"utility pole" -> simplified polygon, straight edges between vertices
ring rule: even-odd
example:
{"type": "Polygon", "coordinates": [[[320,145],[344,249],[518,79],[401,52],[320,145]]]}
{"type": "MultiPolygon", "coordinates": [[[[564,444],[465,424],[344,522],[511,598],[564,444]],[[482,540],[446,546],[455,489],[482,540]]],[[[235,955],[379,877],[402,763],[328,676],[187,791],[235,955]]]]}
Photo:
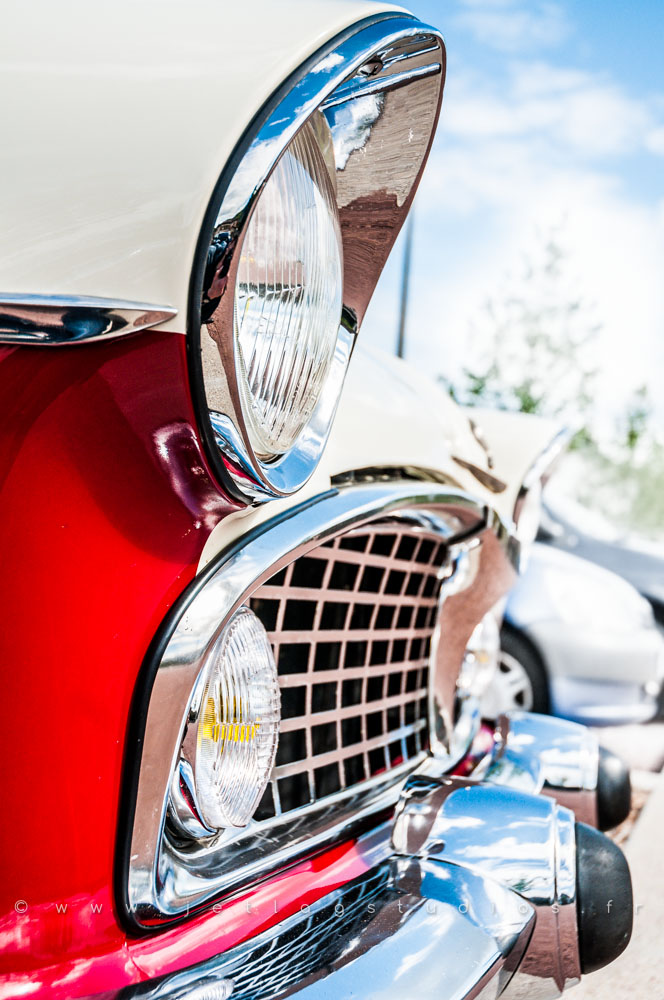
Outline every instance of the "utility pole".
{"type": "Polygon", "coordinates": [[[400,359],[405,357],[405,342],[409,285],[414,219],[414,211],[412,205],[411,207],[406,225],[405,241],[403,259],[400,305],[397,345],[397,355],[400,359]]]}

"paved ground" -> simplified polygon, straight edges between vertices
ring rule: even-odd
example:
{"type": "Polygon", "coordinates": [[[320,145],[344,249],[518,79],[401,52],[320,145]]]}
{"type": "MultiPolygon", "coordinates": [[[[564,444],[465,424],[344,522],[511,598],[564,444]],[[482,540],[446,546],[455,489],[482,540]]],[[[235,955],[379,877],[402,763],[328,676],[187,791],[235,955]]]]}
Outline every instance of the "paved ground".
{"type": "Polygon", "coordinates": [[[632,1000],[637,997],[649,1000],[662,1000],[664,993],[663,939],[664,935],[664,851],[662,841],[664,826],[664,776],[660,775],[624,848],[630,864],[637,912],[635,916],[632,940],[623,955],[608,967],[587,977],[569,995],[576,1000],[632,1000]]]}
{"type": "Polygon", "coordinates": [[[649,1000],[663,1000],[664,996],[664,827],[664,774],[659,774],[664,764],[664,722],[641,726],[618,727],[598,733],[601,742],[611,750],[622,755],[636,771],[633,782],[643,798],[649,792],[643,808],[623,848],[630,863],[636,908],[632,940],[624,954],[607,968],[584,978],[581,984],[569,994],[573,1000],[630,1000],[643,997],[649,1000]]]}
{"type": "MultiPolygon", "coordinates": [[[[630,768],[645,771],[661,771],[664,766],[664,722],[659,721],[643,725],[635,725],[601,728],[595,730],[601,744],[624,759],[629,764],[630,768]]],[[[664,998],[664,989],[661,994],[664,998]]]]}

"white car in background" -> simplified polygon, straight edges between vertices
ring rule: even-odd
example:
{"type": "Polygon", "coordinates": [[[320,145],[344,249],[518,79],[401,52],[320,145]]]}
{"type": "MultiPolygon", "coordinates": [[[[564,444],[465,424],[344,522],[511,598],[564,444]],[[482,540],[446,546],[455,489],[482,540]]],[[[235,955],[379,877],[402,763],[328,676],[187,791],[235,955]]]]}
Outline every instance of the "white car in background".
{"type": "Polygon", "coordinates": [[[519,578],[508,599],[501,636],[501,648],[498,669],[484,698],[483,711],[490,718],[515,708],[552,714],[593,726],[644,722],[656,715],[664,668],[664,644],[650,605],[632,585],[614,573],[550,545],[534,544],[527,571],[519,578]]]}

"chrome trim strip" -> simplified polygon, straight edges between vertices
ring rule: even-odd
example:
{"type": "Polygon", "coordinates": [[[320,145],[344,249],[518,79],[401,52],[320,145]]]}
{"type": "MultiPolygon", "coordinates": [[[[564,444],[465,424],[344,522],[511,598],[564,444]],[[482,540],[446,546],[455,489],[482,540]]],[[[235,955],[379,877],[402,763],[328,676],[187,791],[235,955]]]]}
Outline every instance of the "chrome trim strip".
{"type": "Polygon", "coordinates": [[[294,494],[310,477],[320,458],[331,427],[361,320],[385,261],[406,216],[425,163],[437,123],[445,72],[445,47],[440,32],[408,15],[398,13],[363,22],[314,55],[294,82],[288,81],[241,141],[220,178],[209,205],[197,249],[188,318],[191,382],[201,432],[213,467],[228,490],[243,503],[257,503],[294,494]],[[330,139],[329,163],[334,182],[343,248],[343,306],[334,355],[325,385],[310,418],[294,444],[285,453],[266,458],[256,452],[251,439],[234,340],[234,290],[242,243],[257,201],[282,154],[304,123],[318,112],[330,139]],[[355,98],[373,105],[348,117],[347,102],[355,98]],[[406,84],[414,87],[406,108],[398,93],[406,84]]]}
{"type": "MultiPolygon", "coordinates": [[[[513,559],[518,557],[512,539],[498,517],[477,500],[459,490],[435,484],[390,482],[358,485],[324,494],[271,520],[221,554],[182,595],[154,643],[154,650],[146,665],[145,691],[150,691],[149,703],[137,705],[135,743],[128,753],[141,757],[135,790],[135,801],[126,820],[132,833],[120,878],[120,887],[131,924],[139,927],[175,918],[182,910],[211,898],[231,882],[228,871],[214,878],[204,877],[205,862],[199,858],[197,876],[173,867],[174,857],[165,858],[161,848],[171,777],[177,762],[189,704],[205,655],[226,621],[250,592],[298,555],[334,535],[379,517],[417,508],[451,506],[475,519],[477,532],[492,528],[513,559]]],[[[266,858],[242,874],[246,880],[283,861],[266,846],[266,858]]],[[[339,825],[337,815],[326,835],[338,835],[357,818],[344,817],[339,825]]],[[[369,812],[388,803],[380,787],[369,812]]],[[[458,537],[450,530],[449,542],[452,553],[458,537]]]]}
{"type": "Polygon", "coordinates": [[[374,80],[366,77],[362,78],[355,78],[346,85],[338,88],[336,92],[321,105],[321,110],[325,110],[355,98],[373,95],[398,86],[402,86],[422,77],[439,74],[441,70],[440,64],[436,63],[407,70],[401,73],[374,80]]]}
{"type": "Polygon", "coordinates": [[[171,319],[177,314],[177,310],[169,306],[161,306],[99,297],[59,295],[20,295],[0,294],[0,344],[23,344],[55,346],[105,341],[154,327],[171,319]]]}
{"type": "Polygon", "coordinates": [[[538,480],[544,482],[550,473],[554,465],[568,444],[572,436],[571,432],[568,428],[564,427],[558,431],[547,445],[537,456],[526,473],[519,493],[528,491],[538,480]]]}

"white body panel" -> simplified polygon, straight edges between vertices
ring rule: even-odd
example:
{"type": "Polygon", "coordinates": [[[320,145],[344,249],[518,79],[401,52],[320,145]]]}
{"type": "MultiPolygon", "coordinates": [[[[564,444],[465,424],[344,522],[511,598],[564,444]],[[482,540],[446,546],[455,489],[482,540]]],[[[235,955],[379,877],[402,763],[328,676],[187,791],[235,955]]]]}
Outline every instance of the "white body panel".
{"type": "Polygon", "coordinates": [[[494,467],[491,471],[507,484],[507,489],[500,499],[501,507],[513,511],[520,488],[534,461],[548,446],[562,429],[560,423],[544,417],[516,412],[463,407],[463,411],[476,424],[488,446],[494,462],[494,467]]]}
{"type": "Polygon", "coordinates": [[[191,266],[204,212],[223,166],[252,118],[279,85],[327,40],[362,18],[399,7],[363,0],[295,0],[237,4],[222,0],[194,0],[185,4],[171,0],[121,0],[107,5],[71,0],[65,7],[44,0],[28,3],[12,0],[4,6],[0,48],[3,99],[0,103],[2,149],[0,293],[88,295],[174,306],[179,314],[161,328],[184,331],[191,266]]]}

